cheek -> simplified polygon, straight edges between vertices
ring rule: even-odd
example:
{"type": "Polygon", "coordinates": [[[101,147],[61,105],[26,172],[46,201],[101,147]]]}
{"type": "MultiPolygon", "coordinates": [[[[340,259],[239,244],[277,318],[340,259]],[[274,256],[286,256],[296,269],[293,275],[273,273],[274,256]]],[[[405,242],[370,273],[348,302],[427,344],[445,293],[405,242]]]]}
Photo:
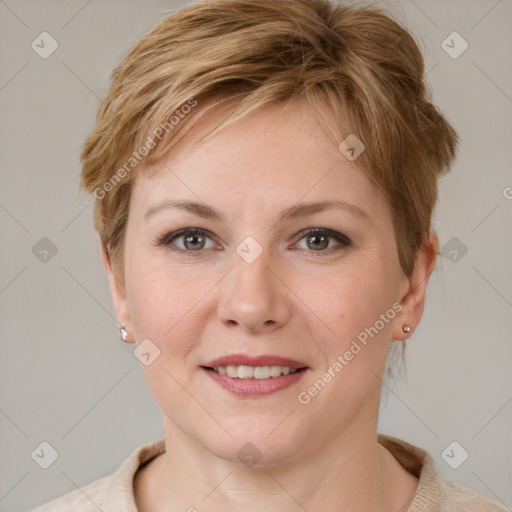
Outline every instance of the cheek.
{"type": "Polygon", "coordinates": [[[199,317],[201,313],[201,298],[208,290],[205,283],[190,278],[186,278],[174,269],[166,268],[141,259],[132,263],[133,271],[128,275],[130,290],[129,306],[135,337],[138,343],[148,339],[157,347],[159,354],[149,365],[140,364],[149,390],[162,411],[179,411],[186,407],[189,396],[183,390],[181,383],[187,382],[192,364],[189,358],[201,338],[202,323],[199,317]]]}
{"type": "Polygon", "coordinates": [[[318,317],[314,316],[316,326],[311,329],[313,334],[324,333],[315,337],[318,349],[323,353],[322,364],[317,373],[306,382],[302,390],[307,398],[311,398],[311,410],[323,411],[328,406],[333,424],[337,426],[350,421],[353,416],[370,396],[378,395],[377,389],[380,382],[376,376],[380,375],[387,357],[391,328],[391,321],[394,316],[392,283],[382,264],[375,260],[342,269],[330,278],[328,289],[321,289],[308,304],[318,317]],[[383,314],[387,321],[381,320],[383,314]],[[386,317],[387,310],[392,312],[386,317]]]}
{"type": "Polygon", "coordinates": [[[190,348],[194,343],[194,339],[199,339],[198,330],[201,324],[198,319],[201,309],[201,299],[207,292],[210,287],[205,281],[161,265],[155,265],[141,259],[132,262],[132,272],[128,275],[130,291],[129,306],[135,335],[137,340],[149,338],[159,347],[162,352],[177,354],[190,348]]]}
{"type": "MultiPolygon", "coordinates": [[[[318,280],[316,287],[312,288],[310,281],[297,284],[298,296],[307,298],[305,302],[311,310],[315,312],[321,330],[327,334],[323,337],[327,352],[338,351],[346,346],[350,346],[351,341],[367,328],[374,325],[376,321],[392,307],[393,299],[392,285],[389,281],[388,274],[379,261],[371,261],[360,258],[360,262],[339,267],[336,271],[329,274],[328,278],[318,280]]],[[[390,327],[387,322],[381,331],[387,331],[390,327]]]]}

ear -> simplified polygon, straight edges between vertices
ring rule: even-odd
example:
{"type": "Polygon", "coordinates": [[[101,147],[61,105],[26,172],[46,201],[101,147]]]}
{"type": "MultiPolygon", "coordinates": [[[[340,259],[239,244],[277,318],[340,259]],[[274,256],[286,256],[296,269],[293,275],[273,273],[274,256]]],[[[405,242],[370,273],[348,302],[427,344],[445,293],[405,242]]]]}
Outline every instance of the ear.
{"type": "Polygon", "coordinates": [[[128,333],[128,338],[125,342],[132,343],[135,341],[133,337],[133,328],[126,295],[126,289],[123,276],[119,276],[120,273],[113,263],[108,250],[105,246],[103,242],[101,242],[101,252],[103,261],[109,282],[114,305],[117,319],[120,325],[118,326],[124,326],[128,333]]]}
{"type": "Polygon", "coordinates": [[[396,321],[393,330],[393,339],[399,341],[407,339],[418,325],[423,314],[427,284],[435,265],[439,248],[439,241],[436,233],[431,230],[428,241],[423,246],[417,256],[415,266],[412,274],[410,278],[404,278],[404,282],[401,293],[402,298],[401,301],[402,309],[396,317],[396,321]],[[403,325],[409,325],[412,330],[406,334],[403,330],[403,325]]]}

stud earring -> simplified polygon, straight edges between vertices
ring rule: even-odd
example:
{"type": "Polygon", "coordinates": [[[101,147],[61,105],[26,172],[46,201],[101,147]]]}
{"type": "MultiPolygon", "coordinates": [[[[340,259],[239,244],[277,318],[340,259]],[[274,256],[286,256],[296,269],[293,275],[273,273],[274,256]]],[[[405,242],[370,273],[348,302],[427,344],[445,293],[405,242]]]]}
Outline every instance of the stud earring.
{"type": "Polygon", "coordinates": [[[408,325],[403,325],[403,327],[402,328],[404,333],[409,333],[411,331],[411,327],[408,325]]]}
{"type": "Polygon", "coordinates": [[[120,336],[123,342],[126,342],[128,337],[128,333],[124,326],[122,326],[119,328],[120,334],[120,336]]]}

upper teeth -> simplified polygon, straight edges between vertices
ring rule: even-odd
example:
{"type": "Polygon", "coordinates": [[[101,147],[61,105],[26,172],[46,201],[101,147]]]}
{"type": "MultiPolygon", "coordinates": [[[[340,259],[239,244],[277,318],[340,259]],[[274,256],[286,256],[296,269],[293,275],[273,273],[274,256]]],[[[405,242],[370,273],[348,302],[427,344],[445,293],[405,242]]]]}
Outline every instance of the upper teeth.
{"type": "Polygon", "coordinates": [[[233,378],[246,379],[266,379],[294,373],[298,370],[290,367],[285,367],[277,365],[255,367],[242,365],[238,366],[232,365],[226,366],[215,367],[212,369],[222,375],[226,375],[233,378]]]}

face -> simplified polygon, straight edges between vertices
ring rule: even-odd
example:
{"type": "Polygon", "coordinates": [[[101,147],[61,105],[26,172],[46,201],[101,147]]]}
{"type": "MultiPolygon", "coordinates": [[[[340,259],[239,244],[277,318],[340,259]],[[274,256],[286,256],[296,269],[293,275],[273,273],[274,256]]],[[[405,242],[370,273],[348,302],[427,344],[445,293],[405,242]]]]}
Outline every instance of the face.
{"type": "Polygon", "coordinates": [[[115,285],[114,297],[117,314],[138,344],[149,339],[153,359],[156,348],[160,355],[142,370],[153,397],[162,411],[165,425],[218,457],[234,460],[247,441],[255,444],[264,462],[271,464],[313,454],[330,439],[356,429],[376,428],[369,419],[377,416],[380,384],[391,339],[399,339],[406,309],[399,305],[410,286],[399,265],[390,209],[384,197],[357,166],[343,155],[318,126],[304,104],[299,102],[263,108],[202,144],[192,144],[193,138],[208,132],[220,120],[212,113],[191,131],[154,174],[139,174],[134,182],[126,235],[124,284],[115,285]],[[339,206],[308,206],[337,201],[339,206]]]}

